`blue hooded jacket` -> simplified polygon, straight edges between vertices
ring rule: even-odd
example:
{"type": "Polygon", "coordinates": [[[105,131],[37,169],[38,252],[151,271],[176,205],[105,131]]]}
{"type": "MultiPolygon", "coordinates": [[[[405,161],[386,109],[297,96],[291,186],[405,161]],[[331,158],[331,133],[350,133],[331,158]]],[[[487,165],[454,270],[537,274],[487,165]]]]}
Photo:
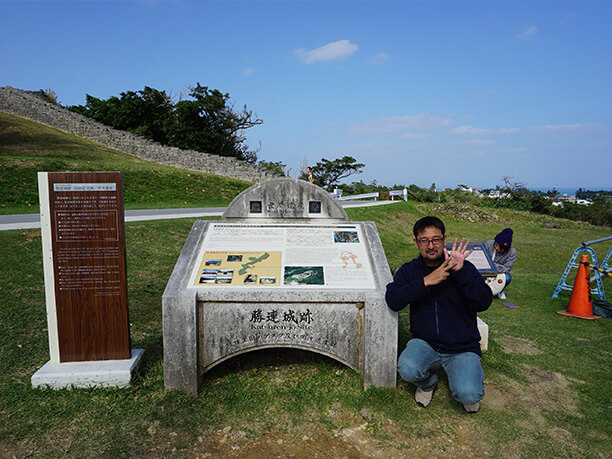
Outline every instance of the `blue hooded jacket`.
{"type": "Polygon", "coordinates": [[[479,341],[481,337],[478,330],[476,313],[487,309],[492,301],[492,292],[476,268],[469,261],[465,261],[463,268],[458,271],[450,271],[449,277],[437,285],[426,287],[423,278],[435,269],[425,265],[423,258],[419,256],[401,267],[394,277],[394,281],[387,285],[386,300],[389,307],[397,312],[410,303],[410,328],[413,338],[421,338],[437,351],[443,353],[454,353],[473,352],[481,356],[479,341]]]}

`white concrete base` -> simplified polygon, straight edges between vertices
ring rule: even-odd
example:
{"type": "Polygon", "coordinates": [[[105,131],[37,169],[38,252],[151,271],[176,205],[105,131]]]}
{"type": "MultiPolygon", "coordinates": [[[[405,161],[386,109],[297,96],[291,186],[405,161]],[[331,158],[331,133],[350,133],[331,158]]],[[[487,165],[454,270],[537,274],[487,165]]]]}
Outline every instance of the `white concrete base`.
{"type": "Polygon", "coordinates": [[[144,352],[144,349],[131,349],[131,359],[56,363],[49,361],[31,377],[32,387],[47,387],[55,389],[68,388],[107,387],[124,387],[129,385],[133,371],[137,366],[144,352]]]}
{"type": "Polygon", "coordinates": [[[488,348],[488,338],[489,328],[487,324],[479,317],[477,317],[477,325],[479,332],[481,336],[481,339],[480,343],[481,351],[486,351],[488,348]]]}

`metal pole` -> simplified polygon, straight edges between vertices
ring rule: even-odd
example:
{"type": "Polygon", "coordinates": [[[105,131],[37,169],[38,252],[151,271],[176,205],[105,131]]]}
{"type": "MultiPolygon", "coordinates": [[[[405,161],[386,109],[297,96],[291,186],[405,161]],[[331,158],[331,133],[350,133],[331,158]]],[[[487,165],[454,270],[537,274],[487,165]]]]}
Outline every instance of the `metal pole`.
{"type": "Polygon", "coordinates": [[[595,266],[589,263],[585,263],[585,265],[591,269],[595,270],[609,277],[612,277],[612,273],[604,270],[597,266],[595,266]]]}
{"type": "Polygon", "coordinates": [[[612,239],[612,235],[608,237],[599,239],[591,241],[582,242],[582,246],[585,247],[589,246],[589,245],[601,242],[612,239]]]}

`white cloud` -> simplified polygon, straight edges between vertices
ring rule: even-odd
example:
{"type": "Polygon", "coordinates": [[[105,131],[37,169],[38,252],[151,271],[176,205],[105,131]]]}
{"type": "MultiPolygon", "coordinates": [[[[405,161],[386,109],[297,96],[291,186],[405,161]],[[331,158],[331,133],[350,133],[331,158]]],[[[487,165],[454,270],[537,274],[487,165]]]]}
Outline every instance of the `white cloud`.
{"type": "Polygon", "coordinates": [[[515,39],[522,41],[527,41],[532,40],[535,36],[538,30],[537,26],[528,26],[530,27],[525,26],[523,31],[515,36],[515,39]]]}
{"type": "Polygon", "coordinates": [[[369,59],[368,64],[371,65],[380,65],[384,63],[390,58],[389,54],[388,54],[384,52],[380,52],[378,53],[377,53],[369,59]]]}
{"type": "Polygon", "coordinates": [[[574,130],[594,128],[602,127],[604,125],[597,123],[574,123],[576,124],[554,125],[549,125],[537,126],[533,127],[534,130],[554,132],[574,130]]]}
{"type": "Polygon", "coordinates": [[[243,75],[247,76],[253,74],[257,69],[254,67],[249,67],[243,71],[243,75]]]}
{"type": "Polygon", "coordinates": [[[456,135],[475,136],[488,135],[507,134],[519,132],[522,130],[519,128],[501,128],[498,130],[478,128],[474,127],[470,125],[460,126],[454,128],[447,131],[448,134],[456,135]]]}
{"type": "Polygon", "coordinates": [[[515,148],[508,148],[499,150],[498,153],[504,154],[511,153],[509,154],[516,153],[521,153],[526,152],[529,150],[525,147],[519,147],[515,148]]]}
{"type": "Polygon", "coordinates": [[[570,12],[563,17],[561,21],[561,24],[564,24],[568,22],[573,19],[576,15],[576,12],[570,12]]]}
{"type": "Polygon", "coordinates": [[[314,63],[320,61],[324,61],[335,60],[352,55],[357,51],[358,47],[357,45],[353,44],[348,40],[339,40],[309,51],[302,49],[295,50],[295,53],[302,61],[308,64],[314,63]]]}
{"type": "Polygon", "coordinates": [[[401,136],[401,139],[410,140],[416,140],[426,138],[430,136],[428,134],[416,133],[406,133],[401,136]]]}
{"type": "Polygon", "coordinates": [[[465,141],[465,144],[472,145],[494,145],[496,142],[494,140],[484,139],[470,139],[465,141]]]}
{"type": "Polygon", "coordinates": [[[454,128],[447,131],[448,134],[459,135],[480,135],[493,134],[494,132],[493,130],[489,129],[476,128],[471,126],[461,126],[454,128]]]}
{"type": "Polygon", "coordinates": [[[347,127],[348,133],[363,135],[376,135],[383,134],[400,133],[404,131],[409,131],[442,128],[452,125],[452,120],[437,117],[425,113],[419,115],[391,117],[383,119],[368,121],[357,123],[350,123],[347,127]]]}
{"type": "Polygon", "coordinates": [[[457,155],[460,157],[481,157],[490,155],[492,153],[485,151],[476,151],[478,152],[474,152],[457,155]]]}
{"type": "Polygon", "coordinates": [[[520,147],[518,148],[505,148],[489,150],[486,151],[484,150],[473,152],[466,153],[458,156],[470,157],[491,156],[495,156],[503,154],[518,154],[528,152],[527,148],[520,147]]]}

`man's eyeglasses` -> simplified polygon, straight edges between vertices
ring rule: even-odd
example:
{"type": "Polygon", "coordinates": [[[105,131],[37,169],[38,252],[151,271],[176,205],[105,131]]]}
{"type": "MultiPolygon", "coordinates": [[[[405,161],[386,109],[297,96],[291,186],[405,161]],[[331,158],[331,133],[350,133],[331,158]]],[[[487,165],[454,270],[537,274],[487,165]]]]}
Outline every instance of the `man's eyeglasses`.
{"type": "Polygon", "coordinates": [[[431,243],[435,246],[441,246],[443,242],[444,238],[442,237],[434,237],[430,239],[429,238],[425,238],[417,239],[417,242],[419,246],[426,247],[431,243]]]}

